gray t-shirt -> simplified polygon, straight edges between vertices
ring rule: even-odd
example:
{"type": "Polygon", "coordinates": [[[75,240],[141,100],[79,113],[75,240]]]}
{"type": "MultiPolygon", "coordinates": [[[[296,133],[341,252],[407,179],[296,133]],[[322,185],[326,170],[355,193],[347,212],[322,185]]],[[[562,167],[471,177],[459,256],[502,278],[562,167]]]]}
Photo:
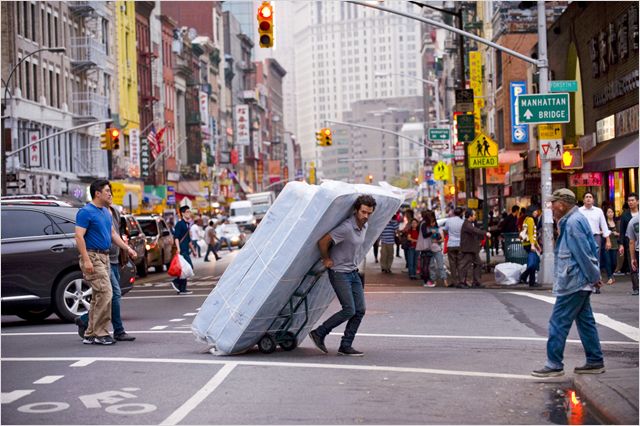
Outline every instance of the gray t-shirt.
{"type": "Polygon", "coordinates": [[[459,248],[461,239],[461,231],[464,220],[457,216],[452,216],[447,219],[445,223],[444,229],[448,234],[448,241],[447,246],[454,248],[459,248]]]}
{"type": "Polygon", "coordinates": [[[631,241],[631,240],[635,241],[635,246],[636,251],[640,251],[639,236],[639,220],[640,216],[636,215],[636,216],[632,218],[628,225],[626,233],[627,238],[631,241]]]}
{"type": "Polygon", "coordinates": [[[330,255],[334,265],[331,269],[336,272],[351,272],[357,269],[356,257],[364,242],[367,227],[366,223],[362,229],[359,229],[356,221],[355,216],[351,216],[331,231],[329,233],[335,245],[330,250],[330,255]]]}

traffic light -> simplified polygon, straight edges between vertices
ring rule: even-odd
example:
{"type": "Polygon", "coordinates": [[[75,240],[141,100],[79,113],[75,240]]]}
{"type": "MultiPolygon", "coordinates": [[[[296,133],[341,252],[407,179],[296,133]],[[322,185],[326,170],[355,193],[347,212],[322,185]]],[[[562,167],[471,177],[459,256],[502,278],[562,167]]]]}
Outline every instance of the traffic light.
{"type": "Polygon", "coordinates": [[[332,133],[330,128],[323,128],[321,131],[324,143],[323,146],[331,146],[332,144],[332,133]]]}
{"type": "Polygon", "coordinates": [[[564,152],[562,156],[561,163],[561,168],[564,170],[574,170],[583,168],[583,152],[581,147],[564,147],[564,152]]]}
{"type": "Polygon", "coordinates": [[[110,128],[107,128],[100,136],[100,141],[101,149],[106,150],[111,150],[112,147],[111,142],[111,135],[110,128]]]}
{"type": "Polygon", "coordinates": [[[110,149],[114,150],[118,150],[120,147],[119,141],[120,131],[116,128],[111,128],[107,131],[110,133],[111,147],[110,149]]]}
{"type": "Polygon", "coordinates": [[[257,15],[259,36],[259,46],[262,48],[268,48],[273,47],[274,43],[273,34],[273,7],[269,1],[263,1],[263,3],[259,6],[257,15]]]}
{"type": "Polygon", "coordinates": [[[321,131],[317,131],[316,134],[317,145],[324,146],[324,138],[321,131]]]}
{"type": "Polygon", "coordinates": [[[373,176],[374,175],[370,174],[367,177],[367,183],[371,184],[373,181],[373,176]]]}

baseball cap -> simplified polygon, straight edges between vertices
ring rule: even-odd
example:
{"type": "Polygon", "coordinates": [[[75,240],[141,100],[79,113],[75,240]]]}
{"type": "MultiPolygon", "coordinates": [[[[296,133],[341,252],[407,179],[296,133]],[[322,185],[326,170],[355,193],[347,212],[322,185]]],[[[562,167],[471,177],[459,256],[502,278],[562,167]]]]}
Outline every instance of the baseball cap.
{"type": "Polygon", "coordinates": [[[577,200],[575,194],[571,190],[564,188],[557,190],[553,192],[550,198],[551,202],[557,201],[561,201],[565,202],[569,204],[576,204],[577,200]]]}

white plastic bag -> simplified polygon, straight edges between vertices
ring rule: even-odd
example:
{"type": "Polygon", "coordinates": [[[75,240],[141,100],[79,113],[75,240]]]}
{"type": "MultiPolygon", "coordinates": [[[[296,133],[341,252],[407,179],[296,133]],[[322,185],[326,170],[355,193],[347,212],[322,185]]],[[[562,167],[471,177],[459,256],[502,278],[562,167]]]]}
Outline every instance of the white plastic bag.
{"type": "Polygon", "coordinates": [[[179,257],[181,268],[181,273],[180,278],[182,279],[186,279],[194,276],[194,274],[193,270],[191,266],[181,254],[179,257]]]}
{"type": "Polygon", "coordinates": [[[514,285],[519,283],[520,276],[526,269],[526,265],[522,265],[514,263],[504,263],[496,265],[494,272],[496,283],[500,285],[514,285]]]}

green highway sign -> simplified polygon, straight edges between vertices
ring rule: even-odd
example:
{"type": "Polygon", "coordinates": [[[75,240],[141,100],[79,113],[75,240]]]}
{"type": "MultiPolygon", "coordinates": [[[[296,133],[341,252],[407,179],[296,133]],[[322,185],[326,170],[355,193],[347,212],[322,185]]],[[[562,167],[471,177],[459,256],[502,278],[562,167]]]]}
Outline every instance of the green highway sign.
{"type": "Polygon", "coordinates": [[[475,139],[475,127],[474,116],[471,114],[461,114],[456,117],[458,136],[458,140],[469,143],[475,139]]]}
{"type": "Polygon", "coordinates": [[[549,81],[549,91],[557,93],[560,92],[564,93],[567,92],[577,92],[578,88],[576,80],[560,80],[556,81],[549,81]]]}
{"type": "Polygon", "coordinates": [[[543,94],[519,95],[516,102],[517,112],[517,124],[561,123],[568,123],[570,119],[569,93],[557,93],[555,94],[543,94]]]}
{"type": "Polygon", "coordinates": [[[430,141],[449,141],[450,137],[450,130],[447,128],[432,128],[428,129],[428,137],[430,141]]]}

